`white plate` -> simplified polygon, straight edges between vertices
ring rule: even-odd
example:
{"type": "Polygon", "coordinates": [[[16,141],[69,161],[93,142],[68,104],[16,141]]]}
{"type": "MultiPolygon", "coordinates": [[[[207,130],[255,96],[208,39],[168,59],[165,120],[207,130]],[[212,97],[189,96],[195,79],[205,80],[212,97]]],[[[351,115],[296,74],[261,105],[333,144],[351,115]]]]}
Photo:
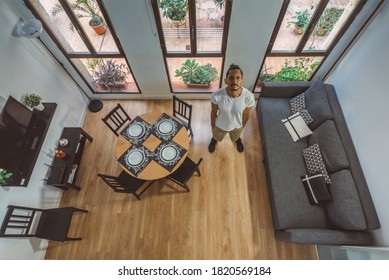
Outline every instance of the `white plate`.
{"type": "Polygon", "coordinates": [[[173,131],[174,127],[174,124],[172,120],[167,119],[162,121],[161,121],[158,126],[158,131],[162,134],[169,134],[173,131]]]}
{"type": "Polygon", "coordinates": [[[128,134],[132,137],[140,137],[142,136],[144,132],[144,127],[140,124],[136,123],[131,125],[130,125],[128,129],[127,130],[128,134]]]}
{"type": "Polygon", "coordinates": [[[144,154],[142,151],[136,150],[134,150],[129,153],[128,153],[126,157],[126,161],[129,165],[133,166],[137,166],[141,164],[144,160],[145,155],[144,154]]]}
{"type": "Polygon", "coordinates": [[[167,146],[163,148],[162,147],[161,154],[161,158],[166,162],[172,161],[177,157],[178,153],[177,149],[173,146],[167,146]]]}

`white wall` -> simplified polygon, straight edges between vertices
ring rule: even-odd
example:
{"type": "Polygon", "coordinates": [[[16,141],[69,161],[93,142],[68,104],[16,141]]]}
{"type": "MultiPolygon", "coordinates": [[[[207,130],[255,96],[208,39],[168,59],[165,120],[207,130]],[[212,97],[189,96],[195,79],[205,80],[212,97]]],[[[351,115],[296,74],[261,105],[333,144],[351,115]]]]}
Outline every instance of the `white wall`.
{"type": "MultiPolygon", "coordinates": [[[[2,221],[8,205],[11,204],[45,208],[58,206],[62,191],[58,189],[44,186],[42,180],[47,170],[43,163],[50,163],[51,159],[44,153],[54,148],[64,126],[80,126],[83,120],[86,103],[79,89],[41,44],[38,39],[17,38],[10,35],[21,13],[14,9],[9,0],[1,0],[0,5],[0,38],[0,65],[1,69],[0,82],[0,96],[6,98],[10,95],[19,100],[21,96],[27,92],[35,92],[43,97],[44,102],[57,102],[57,108],[49,129],[29,183],[27,187],[0,187],[0,221],[2,221]]],[[[46,242],[38,239],[28,239],[0,238],[0,259],[40,259],[44,257],[46,242]]]]}
{"type": "Polygon", "coordinates": [[[380,219],[381,228],[374,233],[379,246],[389,246],[389,216],[388,205],[389,199],[388,176],[388,167],[389,151],[388,147],[389,139],[389,122],[388,115],[389,95],[388,91],[389,87],[389,58],[388,54],[389,38],[386,31],[389,24],[389,4],[386,2],[355,44],[345,57],[332,73],[327,82],[334,84],[355,146],[380,219]]]}

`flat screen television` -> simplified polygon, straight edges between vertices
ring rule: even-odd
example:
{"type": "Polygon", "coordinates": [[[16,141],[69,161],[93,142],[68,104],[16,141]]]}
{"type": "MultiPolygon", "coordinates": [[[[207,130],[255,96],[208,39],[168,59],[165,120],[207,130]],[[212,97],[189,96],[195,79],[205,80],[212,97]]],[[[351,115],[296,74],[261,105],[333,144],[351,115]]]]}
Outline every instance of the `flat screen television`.
{"type": "Polygon", "coordinates": [[[10,96],[5,103],[0,115],[0,167],[8,171],[14,173],[8,185],[23,186],[27,186],[28,181],[33,169],[49,125],[56,106],[55,104],[40,112],[36,110],[31,111],[21,103],[11,96],[10,96]]]}

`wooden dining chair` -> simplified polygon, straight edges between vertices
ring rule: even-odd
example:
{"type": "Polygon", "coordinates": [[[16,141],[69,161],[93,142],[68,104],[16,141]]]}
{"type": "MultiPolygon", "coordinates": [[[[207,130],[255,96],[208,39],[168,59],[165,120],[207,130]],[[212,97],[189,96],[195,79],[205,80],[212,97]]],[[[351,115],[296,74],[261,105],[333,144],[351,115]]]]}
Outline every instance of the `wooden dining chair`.
{"type": "Polygon", "coordinates": [[[110,111],[102,120],[115,134],[117,136],[119,136],[118,132],[124,125],[127,121],[131,121],[131,118],[119,103],[117,103],[117,106],[110,111]]]}
{"type": "Polygon", "coordinates": [[[185,126],[188,131],[188,133],[189,137],[193,137],[193,132],[191,127],[192,111],[192,105],[180,99],[174,95],[173,96],[173,116],[174,116],[185,126]]]}
{"type": "Polygon", "coordinates": [[[169,179],[183,187],[189,192],[190,190],[187,184],[187,183],[194,173],[195,171],[200,177],[201,175],[199,168],[199,167],[203,159],[204,158],[200,158],[200,160],[196,163],[188,157],[186,157],[183,163],[171,174],[167,177],[169,179]]]}
{"type": "Polygon", "coordinates": [[[75,240],[80,240],[83,238],[68,237],[68,232],[73,214],[75,212],[88,212],[87,210],[71,207],[47,209],[43,209],[20,206],[9,205],[0,230],[0,237],[36,237],[38,238],[61,242],[75,240]]]}
{"type": "Polygon", "coordinates": [[[127,172],[123,171],[118,176],[114,176],[102,174],[99,173],[98,176],[111,188],[116,192],[123,193],[128,193],[134,195],[139,201],[141,195],[148,189],[155,180],[149,181],[136,178],[130,175],[127,172]]]}

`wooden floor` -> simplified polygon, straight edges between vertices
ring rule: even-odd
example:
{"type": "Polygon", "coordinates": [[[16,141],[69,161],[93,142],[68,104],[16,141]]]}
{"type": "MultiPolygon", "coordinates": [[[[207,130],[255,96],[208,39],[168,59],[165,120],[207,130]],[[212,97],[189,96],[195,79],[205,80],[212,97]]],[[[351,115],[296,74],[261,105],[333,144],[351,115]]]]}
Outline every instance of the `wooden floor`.
{"type": "MultiPolygon", "coordinates": [[[[104,101],[104,108],[98,113],[88,113],[83,127],[95,140],[87,145],[76,182],[82,187],[80,192],[73,190],[65,191],[60,206],[73,206],[89,210],[88,214],[75,214],[70,231],[70,236],[81,236],[82,240],[62,243],[50,242],[45,259],[167,259],[188,260],[223,259],[317,259],[314,246],[300,245],[276,241],[273,236],[273,231],[264,169],[256,115],[254,111],[242,136],[246,151],[241,154],[237,152],[231,140],[227,137],[219,144],[213,154],[208,153],[207,148],[211,135],[210,124],[210,100],[188,100],[194,105],[193,122],[194,137],[190,147],[189,156],[196,161],[201,157],[205,158],[200,167],[202,177],[195,176],[189,181],[190,193],[171,182],[163,179],[156,183],[142,195],[142,200],[138,201],[131,195],[115,193],[97,177],[97,173],[118,174],[121,169],[115,158],[116,137],[101,120],[118,101],[104,101]]],[[[132,117],[150,111],[159,111],[172,112],[170,100],[148,100],[119,101],[132,117]]]]}

